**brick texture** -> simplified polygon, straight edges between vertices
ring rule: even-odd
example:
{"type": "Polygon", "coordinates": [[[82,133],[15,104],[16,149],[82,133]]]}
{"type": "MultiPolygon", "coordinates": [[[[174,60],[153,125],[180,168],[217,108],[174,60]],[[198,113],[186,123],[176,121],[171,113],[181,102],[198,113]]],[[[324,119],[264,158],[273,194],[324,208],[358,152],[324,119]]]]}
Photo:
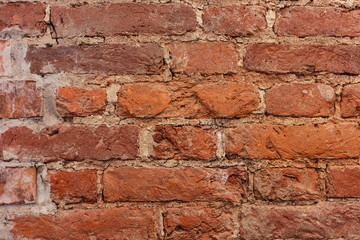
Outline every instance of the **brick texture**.
{"type": "Polygon", "coordinates": [[[12,68],[11,63],[11,41],[9,40],[0,40],[0,76],[4,76],[11,75],[12,68]]]}
{"type": "Polygon", "coordinates": [[[359,177],[360,169],[358,166],[331,166],[328,170],[328,189],[327,189],[329,197],[339,198],[350,197],[359,197],[360,195],[359,187],[360,185],[359,177]]]}
{"type": "Polygon", "coordinates": [[[341,109],[341,115],[344,117],[355,117],[360,115],[360,84],[352,84],[344,87],[342,92],[341,105],[340,103],[341,109]]]}
{"type": "Polygon", "coordinates": [[[286,8],[280,11],[275,24],[275,32],[280,35],[312,36],[324,35],[327,36],[349,36],[353,37],[360,36],[360,29],[356,22],[360,20],[360,14],[359,10],[354,10],[350,11],[347,9],[338,8],[302,7],[289,7],[291,8],[286,8]]]}
{"type": "Polygon", "coordinates": [[[174,169],[158,168],[128,168],[111,168],[106,170],[104,174],[104,198],[106,202],[121,201],[193,201],[216,200],[221,200],[239,202],[246,193],[248,183],[246,169],[242,168],[215,169],[199,168],[174,169]]]}
{"type": "Polygon", "coordinates": [[[95,127],[91,126],[86,126],[57,125],[45,128],[38,132],[33,131],[25,127],[15,127],[8,130],[1,135],[3,150],[3,156],[4,160],[16,160],[25,161],[33,160],[45,162],[63,160],[72,160],[79,161],[88,159],[99,160],[107,160],[115,158],[122,159],[131,159],[136,157],[138,153],[138,140],[139,128],[135,126],[110,127],[104,126],[95,127]]]}
{"type": "Polygon", "coordinates": [[[152,208],[132,207],[120,207],[122,208],[106,209],[72,210],[59,212],[56,216],[46,215],[41,215],[37,216],[27,215],[12,219],[15,224],[12,230],[14,237],[19,238],[44,239],[89,239],[93,238],[102,239],[151,239],[155,239],[154,228],[154,218],[152,208]]]}
{"type": "Polygon", "coordinates": [[[109,36],[123,34],[123,35],[144,34],[159,34],[180,35],[190,31],[194,31],[197,25],[195,13],[192,8],[185,5],[177,4],[162,5],[129,3],[117,3],[113,4],[82,5],[76,8],[70,7],[56,7],[52,8],[52,13],[51,18],[55,28],[57,37],[93,36],[109,36]],[[97,18],[97,22],[92,20],[97,18]]]}
{"type": "Polygon", "coordinates": [[[28,168],[16,167],[12,168],[8,167],[0,170],[0,205],[11,204],[34,203],[36,199],[36,169],[32,167],[28,168]]]}
{"type": "Polygon", "coordinates": [[[42,102],[41,89],[36,86],[36,81],[2,81],[0,84],[0,118],[18,118],[33,117],[37,117],[41,116],[42,102]]]}

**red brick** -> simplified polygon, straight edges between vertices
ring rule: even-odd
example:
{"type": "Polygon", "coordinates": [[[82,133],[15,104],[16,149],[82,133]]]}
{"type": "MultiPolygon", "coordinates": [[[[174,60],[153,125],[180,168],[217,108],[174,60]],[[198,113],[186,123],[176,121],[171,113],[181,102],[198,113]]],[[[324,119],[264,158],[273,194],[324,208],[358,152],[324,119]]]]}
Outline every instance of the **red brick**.
{"type": "Polygon", "coordinates": [[[273,87],[267,91],[265,97],[266,107],[266,111],[268,114],[280,116],[293,116],[291,117],[299,116],[312,117],[329,116],[334,110],[335,93],[332,87],[322,84],[286,84],[273,87]]]}
{"type": "Polygon", "coordinates": [[[136,126],[93,126],[55,125],[50,127],[45,128],[38,132],[32,130],[26,127],[17,127],[11,128],[2,134],[1,137],[3,148],[3,156],[4,160],[33,160],[45,162],[63,160],[73,160],[78,161],[91,159],[92,160],[127,159],[132,159],[136,157],[138,153],[138,142],[139,128],[136,126]]]}
{"type": "Polygon", "coordinates": [[[150,34],[163,34],[172,35],[170,34],[180,35],[196,29],[196,15],[192,8],[188,6],[180,4],[168,4],[162,5],[130,3],[117,3],[113,4],[90,4],[73,7],[51,7],[51,18],[55,28],[57,37],[99,36],[125,35],[150,34]]]}
{"type": "Polygon", "coordinates": [[[266,9],[262,7],[238,6],[228,6],[224,7],[214,7],[210,8],[205,11],[203,16],[204,30],[207,32],[213,32],[216,34],[223,34],[235,37],[242,36],[247,36],[252,35],[266,28],[267,24],[265,17],[266,9]]]}
{"type": "Polygon", "coordinates": [[[57,112],[63,117],[85,116],[97,114],[101,114],[104,112],[107,101],[107,96],[104,90],[100,89],[84,89],[76,87],[59,87],[56,98],[56,104],[57,112]]]}
{"type": "Polygon", "coordinates": [[[32,81],[2,81],[0,84],[0,118],[16,118],[33,117],[37,117],[41,116],[41,107],[42,103],[41,88],[36,87],[36,82],[32,81]]]}
{"type": "Polygon", "coordinates": [[[194,85],[185,83],[175,82],[170,85],[165,83],[149,83],[127,84],[120,89],[118,96],[118,111],[121,116],[130,117],[141,117],[172,118],[178,117],[193,118],[230,118],[247,116],[259,106],[259,97],[257,92],[253,85],[244,83],[211,83],[194,85]]]}
{"type": "Polygon", "coordinates": [[[340,106],[341,106],[341,113],[342,117],[351,117],[360,116],[360,84],[353,84],[349,85],[346,85],[343,89],[340,106]]]}
{"type": "Polygon", "coordinates": [[[32,167],[28,168],[16,167],[12,168],[11,166],[7,168],[0,169],[0,205],[9,204],[13,204],[34,203],[36,199],[36,169],[32,167]]]}
{"type": "Polygon", "coordinates": [[[197,126],[173,126],[168,125],[164,126],[156,126],[154,135],[153,136],[155,143],[153,148],[155,153],[155,157],[159,159],[177,159],[210,160],[214,160],[216,157],[216,136],[213,129],[209,127],[205,126],[201,127],[197,126]]]}
{"type": "Polygon", "coordinates": [[[328,197],[340,198],[347,197],[360,197],[360,168],[357,166],[331,166],[328,170],[328,177],[327,188],[328,194],[327,192],[328,197]]]}
{"type": "Polygon", "coordinates": [[[170,169],[166,168],[144,168],[124,167],[122,168],[110,168],[105,171],[104,176],[104,198],[106,202],[123,201],[198,201],[221,200],[238,202],[243,198],[246,193],[248,179],[246,169],[242,168],[227,168],[223,169],[203,168],[170,169]]]}
{"type": "Polygon", "coordinates": [[[66,171],[49,170],[47,173],[47,177],[50,184],[51,192],[51,199],[56,203],[64,202],[68,203],[89,202],[96,202],[97,198],[97,174],[95,170],[91,170],[73,171],[72,172],[66,171]]]}
{"type": "Polygon", "coordinates": [[[298,7],[289,7],[291,8],[286,8],[280,11],[275,22],[275,31],[278,35],[282,35],[311,36],[321,35],[326,36],[349,36],[353,37],[360,36],[360,26],[356,23],[360,21],[360,11],[355,9],[351,10],[339,8],[298,7]]]}
{"type": "Polygon", "coordinates": [[[236,50],[234,46],[228,43],[222,42],[207,42],[185,43],[177,42],[169,46],[171,59],[170,66],[171,70],[175,73],[188,74],[193,74],[197,73],[204,74],[232,74],[237,72],[237,66],[238,56],[236,50]]]}
{"type": "Polygon", "coordinates": [[[70,239],[74,240],[81,239],[155,239],[154,214],[152,208],[137,207],[120,207],[122,208],[100,209],[88,209],[86,210],[80,209],[65,211],[58,211],[56,215],[43,215],[35,216],[27,215],[13,218],[14,226],[12,230],[15,239],[25,238],[36,239],[51,239],[55,240],[70,239]]]}
{"type": "Polygon", "coordinates": [[[324,72],[352,74],[360,74],[360,62],[356,60],[360,57],[360,47],[351,45],[291,45],[269,44],[255,44],[247,47],[244,65],[248,70],[269,73],[299,73],[306,74],[320,72],[324,72]]]}
{"type": "Polygon", "coordinates": [[[4,76],[12,74],[11,73],[12,68],[11,59],[11,47],[10,40],[0,40],[0,75],[4,76]]]}
{"type": "Polygon", "coordinates": [[[297,159],[301,158],[318,159],[356,158],[360,157],[360,151],[359,147],[360,141],[360,131],[357,124],[337,124],[309,125],[293,126],[273,125],[245,124],[243,126],[235,129],[230,129],[225,132],[225,140],[226,154],[228,158],[271,159],[297,159]]]}
{"type": "Polygon", "coordinates": [[[320,185],[319,178],[315,169],[308,169],[286,168],[268,168],[256,172],[254,178],[254,190],[256,198],[266,200],[273,200],[277,201],[290,200],[311,200],[318,199],[320,195],[320,185]]]}
{"type": "Polygon", "coordinates": [[[202,206],[194,207],[186,207],[182,206],[177,208],[167,208],[164,214],[164,221],[165,239],[181,239],[185,240],[200,239],[229,239],[234,236],[235,228],[236,228],[232,218],[232,210],[222,208],[200,207],[202,206]]]}
{"type": "Polygon", "coordinates": [[[83,73],[95,73],[100,72],[110,74],[158,74],[163,66],[163,52],[160,46],[156,44],[149,43],[138,46],[121,44],[105,45],[92,45],[70,46],[63,46],[40,48],[33,46],[29,46],[28,51],[25,59],[31,64],[30,69],[32,73],[43,74],[49,74],[62,72],[83,73]]]}
{"type": "Polygon", "coordinates": [[[280,206],[268,205],[264,206],[250,205],[243,205],[240,218],[241,230],[241,234],[244,239],[331,239],[335,238],[356,239],[360,238],[360,223],[359,221],[360,207],[359,203],[337,203],[323,202],[315,205],[305,206],[280,206]]]}
{"type": "Polygon", "coordinates": [[[45,5],[42,3],[37,3],[23,2],[21,3],[10,3],[0,4],[0,31],[6,28],[15,28],[13,27],[19,28],[26,35],[32,36],[36,36],[43,35],[46,31],[47,26],[43,21],[45,14],[45,5]]]}

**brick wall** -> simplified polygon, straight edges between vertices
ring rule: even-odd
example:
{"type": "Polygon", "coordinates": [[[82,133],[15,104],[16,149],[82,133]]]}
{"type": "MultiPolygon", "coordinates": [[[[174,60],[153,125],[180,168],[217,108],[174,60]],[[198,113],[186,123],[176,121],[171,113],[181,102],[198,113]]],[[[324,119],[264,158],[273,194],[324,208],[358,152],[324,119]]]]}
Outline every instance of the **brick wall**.
{"type": "Polygon", "coordinates": [[[298,239],[360,239],[360,125],[360,3],[356,1],[330,0],[192,0],[159,1],[84,0],[0,2],[0,239],[298,239]]]}

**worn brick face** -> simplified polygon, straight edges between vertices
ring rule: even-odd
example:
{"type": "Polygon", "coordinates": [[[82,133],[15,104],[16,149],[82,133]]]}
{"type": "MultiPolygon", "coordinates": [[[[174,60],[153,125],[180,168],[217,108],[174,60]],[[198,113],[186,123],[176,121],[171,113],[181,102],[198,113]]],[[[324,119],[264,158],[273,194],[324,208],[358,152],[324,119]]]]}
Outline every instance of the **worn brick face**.
{"type": "Polygon", "coordinates": [[[247,176],[246,169],[242,168],[215,169],[207,168],[192,168],[178,169],[156,168],[137,168],[127,167],[125,168],[111,168],[106,170],[104,174],[104,197],[106,202],[121,201],[203,201],[221,200],[238,202],[245,196],[247,188],[247,176]]]}
{"type": "Polygon", "coordinates": [[[329,116],[334,110],[335,92],[331,86],[320,84],[288,84],[276,86],[267,91],[265,96],[266,108],[266,112],[269,114],[281,116],[304,116],[308,117],[329,116]]]}
{"type": "Polygon", "coordinates": [[[141,117],[172,118],[176,117],[197,118],[228,118],[243,117],[248,115],[255,110],[256,110],[259,104],[259,96],[257,91],[253,85],[245,83],[227,83],[189,84],[178,82],[170,85],[166,83],[163,84],[151,83],[127,84],[122,86],[118,94],[118,98],[117,107],[120,115],[127,117],[141,117]]]}
{"type": "Polygon", "coordinates": [[[225,150],[228,158],[271,159],[302,159],[302,158],[317,159],[356,158],[360,156],[360,152],[358,146],[358,140],[360,133],[357,124],[340,124],[336,125],[332,124],[316,125],[289,126],[275,125],[247,124],[235,129],[230,129],[225,132],[225,150]]]}
{"type": "Polygon", "coordinates": [[[96,202],[97,196],[97,174],[95,170],[71,171],[67,171],[51,170],[47,172],[48,181],[50,182],[51,194],[51,200],[57,203],[62,202],[70,203],[85,202],[96,202]]]}
{"type": "Polygon", "coordinates": [[[97,114],[101,114],[104,112],[107,100],[106,101],[107,96],[104,90],[100,89],[84,89],[76,87],[60,87],[57,92],[56,100],[56,104],[57,112],[63,117],[85,116],[97,114]]]}
{"type": "Polygon", "coordinates": [[[164,226],[166,240],[167,239],[229,239],[234,236],[234,224],[231,210],[223,208],[215,208],[198,206],[198,207],[167,208],[164,214],[164,226]]]}
{"type": "Polygon", "coordinates": [[[49,215],[41,215],[37,216],[27,215],[13,218],[14,226],[12,232],[15,238],[46,239],[89,239],[93,238],[100,239],[155,239],[154,224],[154,213],[152,208],[140,207],[120,207],[122,208],[102,209],[78,209],[58,212],[55,216],[49,215]]]}
{"type": "Polygon", "coordinates": [[[358,24],[356,24],[360,19],[360,10],[350,10],[342,8],[304,7],[289,7],[280,11],[275,24],[275,32],[280,35],[312,36],[322,35],[327,36],[349,36],[353,37],[360,36],[360,28],[358,24]]]}
{"type": "Polygon", "coordinates": [[[83,73],[94,73],[101,72],[109,74],[158,74],[163,65],[163,53],[161,47],[156,44],[151,43],[138,46],[122,44],[104,45],[60,46],[43,48],[30,45],[25,59],[31,64],[30,68],[31,72],[39,74],[50,74],[62,72],[83,73]]]}
{"type": "Polygon", "coordinates": [[[161,159],[180,159],[203,160],[214,160],[216,157],[216,137],[213,129],[208,127],[192,126],[181,126],[177,127],[168,125],[169,126],[156,126],[153,136],[155,143],[153,148],[155,153],[155,157],[161,159]]]}
{"type": "Polygon", "coordinates": [[[11,44],[10,40],[0,40],[0,76],[6,76],[11,75],[12,68],[11,63],[11,44]]]}
{"type": "Polygon", "coordinates": [[[328,189],[327,189],[329,197],[339,198],[350,197],[360,197],[360,189],[359,191],[360,182],[359,178],[360,168],[357,166],[331,166],[328,170],[328,189]]]}
{"type": "Polygon", "coordinates": [[[42,99],[41,88],[37,87],[35,81],[2,81],[0,84],[0,118],[16,118],[33,117],[37,117],[41,116],[42,103],[42,99]]]}
{"type": "Polygon", "coordinates": [[[237,53],[235,47],[231,44],[226,43],[222,42],[209,42],[187,43],[177,42],[169,45],[170,54],[171,58],[170,67],[174,73],[185,74],[193,74],[198,73],[207,75],[212,74],[233,74],[237,72],[237,64],[238,58],[237,53]]]}
{"type": "Polygon", "coordinates": [[[33,167],[26,168],[20,167],[7,167],[0,170],[0,205],[12,204],[34,203],[36,199],[36,169],[33,167]]]}
{"type": "Polygon", "coordinates": [[[254,179],[254,186],[255,196],[260,199],[267,200],[283,201],[286,200],[305,200],[318,199],[320,196],[320,182],[319,177],[315,169],[308,169],[286,168],[268,168],[256,172],[254,179]]]}
{"type": "Polygon", "coordinates": [[[360,84],[350,84],[352,85],[347,85],[343,88],[341,101],[340,105],[341,109],[341,113],[342,117],[352,117],[359,116],[360,114],[360,84]]]}
{"type": "Polygon", "coordinates": [[[245,36],[252,35],[266,28],[267,24],[265,17],[265,8],[260,7],[230,6],[225,7],[213,7],[206,10],[203,17],[204,26],[205,32],[213,32],[217,34],[223,34],[231,36],[245,36]]]}
{"type": "Polygon", "coordinates": [[[53,7],[51,16],[56,32],[56,37],[92,36],[132,35],[137,34],[159,34],[180,35],[190,31],[194,31],[196,27],[196,18],[195,13],[191,7],[180,4],[171,4],[161,5],[149,4],[127,3],[114,3],[112,4],[92,4],[82,5],[75,8],[71,7],[53,7]]]}
{"type": "Polygon", "coordinates": [[[247,46],[244,65],[248,70],[269,73],[298,73],[309,74],[319,72],[326,72],[342,74],[359,74],[360,64],[356,59],[360,56],[360,49],[358,46],[346,45],[292,45],[270,44],[257,44],[247,46]]]}
{"type": "Polygon", "coordinates": [[[4,3],[0,4],[0,30],[7,28],[18,28],[26,35],[32,36],[36,36],[43,35],[46,31],[47,26],[43,20],[45,16],[46,5],[42,3],[21,2],[17,3],[13,2],[14,3],[4,3]]]}
{"type": "Polygon", "coordinates": [[[136,126],[115,126],[111,127],[103,126],[82,126],[60,125],[50,126],[37,132],[25,127],[17,127],[11,128],[1,135],[3,150],[3,156],[4,160],[15,160],[26,161],[33,160],[47,162],[51,161],[66,160],[80,161],[89,159],[96,160],[107,160],[115,158],[120,159],[131,159],[136,157],[138,153],[138,140],[139,128],[136,126]]]}

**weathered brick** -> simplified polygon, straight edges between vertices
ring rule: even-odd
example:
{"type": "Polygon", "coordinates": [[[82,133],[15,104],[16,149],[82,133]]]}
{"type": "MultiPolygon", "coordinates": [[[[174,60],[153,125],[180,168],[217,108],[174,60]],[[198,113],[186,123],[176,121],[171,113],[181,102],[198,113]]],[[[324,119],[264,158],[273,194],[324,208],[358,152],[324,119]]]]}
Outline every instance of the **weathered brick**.
{"type": "Polygon", "coordinates": [[[345,197],[360,197],[360,178],[359,180],[360,172],[360,168],[357,166],[330,166],[328,170],[328,177],[327,188],[328,194],[327,192],[328,197],[342,198],[345,197]]]}
{"type": "Polygon", "coordinates": [[[10,28],[17,27],[26,35],[32,36],[36,36],[43,35],[46,31],[47,26],[43,20],[45,16],[45,4],[41,3],[20,2],[18,3],[10,3],[0,4],[0,31],[6,28],[10,28]]]}
{"type": "Polygon", "coordinates": [[[32,81],[0,81],[0,118],[14,118],[33,117],[37,117],[41,116],[41,107],[42,103],[41,88],[36,87],[36,82],[32,81]]]}
{"type": "Polygon", "coordinates": [[[205,126],[202,127],[198,126],[174,126],[167,125],[163,126],[155,126],[155,132],[153,136],[155,143],[153,147],[155,153],[155,157],[159,159],[179,159],[208,160],[212,160],[216,158],[216,136],[213,129],[209,127],[205,126]]]}
{"type": "Polygon", "coordinates": [[[256,198],[266,200],[273,200],[277,201],[288,200],[311,200],[318,199],[320,195],[320,183],[319,178],[315,169],[308,169],[286,168],[268,168],[256,172],[254,178],[254,190],[256,198]]]}
{"type": "Polygon", "coordinates": [[[193,74],[197,73],[202,74],[232,74],[237,72],[237,67],[238,55],[235,47],[231,44],[223,42],[207,42],[185,43],[177,42],[169,46],[171,60],[170,65],[171,69],[174,73],[189,74],[193,74]]]}
{"type": "Polygon", "coordinates": [[[264,206],[250,205],[242,205],[240,220],[241,230],[241,234],[244,239],[331,239],[335,238],[356,239],[360,237],[360,223],[359,221],[360,207],[359,203],[339,203],[323,202],[315,205],[307,206],[280,206],[268,205],[264,206]]]}
{"type": "Polygon", "coordinates": [[[269,73],[301,73],[306,74],[320,72],[329,72],[341,74],[343,73],[350,74],[360,74],[360,62],[356,60],[360,57],[360,47],[352,45],[291,45],[269,44],[255,44],[247,47],[244,65],[248,70],[269,73]]]}
{"type": "Polygon", "coordinates": [[[161,48],[158,44],[149,43],[138,46],[122,44],[104,45],[63,46],[40,48],[33,45],[29,47],[26,57],[26,60],[31,64],[30,69],[32,73],[43,74],[49,74],[62,72],[81,73],[95,73],[100,72],[110,74],[158,74],[163,66],[163,52],[161,48]]]}
{"type": "Polygon", "coordinates": [[[144,207],[120,207],[122,208],[100,209],[89,209],[85,210],[81,209],[65,211],[59,211],[54,215],[42,215],[36,216],[26,215],[13,218],[14,226],[12,230],[15,239],[25,238],[36,239],[55,239],[53,240],[70,239],[72,240],[81,239],[155,239],[155,223],[153,209],[144,207]]]}
{"type": "Polygon", "coordinates": [[[63,160],[73,160],[78,161],[90,159],[94,160],[125,159],[131,159],[136,157],[138,153],[138,143],[139,127],[135,126],[91,126],[57,125],[45,128],[38,132],[32,130],[26,127],[15,127],[8,130],[1,135],[3,151],[3,156],[4,160],[33,160],[45,162],[63,160]]]}
{"type": "Polygon", "coordinates": [[[64,202],[68,203],[89,202],[96,202],[97,198],[97,174],[95,170],[90,170],[74,171],[70,172],[68,171],[52,170],[47,171],[47,177],[50,184],[51,194],[51,200],[57,203],[64,202]]]}
{"type": "Polygon", "coordinates": [[[234,129],[225,130],[225,139],[226,157],[231,158],[268,159],[296,159],[300,158],[319,159],[356,158],[360,157],[360,151],[359,147],[360,141],[360,132],[358,124],[330,124],[293,126],[258,124],[245,124],[241,127],[234,129]]]}
{"type": "Polygon", "coordinates": [[[340,106],[341,108],[341,113],[342,117],[351,117],[360,116],[360,84],[353,84],[349,85],[346,85],[343,89],[340,106]]]}
{"type": "Polygon", "coordinates": [[[167,208],[164,214],[164,219],[165,239],[189,239],[187,240],[195,239],[230,239],[234,234],[236,228],[232,218],[232,210],[221,208],[204,207],[200,206],[196,207],[186,207],[182,206],[177,208],[167,208]]]}
{"type": "Polygon", "coordinates": [[[16,167],[9,167],[0,169],[0,205],[7,204],[16,204],[31,203],[35,202],[36,196],[36,169],[32,167],[28,168],[16,167]]]}
{"type": "Polygon", "coordinates": [[[266,8],[261,7],[239,6],[227,6],[225,7],[211,7],[205,11],[203,16],[204,30],[207,32],[213,32],[216,34],[223,34],[235,37],[242,36],[247,36],[252,35],[266,28],[267,24],[265,17],[266,8]]]}
{"type": "Polygon", "coordinates": [[[110,168],[105,171],[104,176],[104,198],[106,202],[123,201],[202,201],[221,200],[238,202],[245,196],[246,192],[248,179],[246,169],[244,168],[227,168],[223,169],[205,168],[191,168],[179,169],[157,168],[144,168],[125,167],[121,168],[110,168]]]}
{"type": "Polygon", "coordinates": [[[360,21],[360,11],[355,9],[352,10],[340,8],[300,7],[289,7],[281,10],[277,16],[274,29],[278,35],[282,35],[311,36],[321,35],[328,36],[349,36],[353,37],[360,36],[360,26],[356,23],[360,21]]]}
{"type": "Polygon", "coordinates": [[[0,75],[2,76],[6,76],[11,75],[12,70],[11,57],[11,47],[10,40],[0,40],[0,75]]]}
{"type": "Polygon", "coordinates": [[[112,4],[90,4],[73,7],[59,7],[55,6],[51,8],[51,16],[52,22],[55,28],[57,37],[99,36],[127,35],[148,34],[170,34],[180,35],[190,31],[195,31],[197,22],[195,13],[191,7],[180,4],[166,4],[162,5],[130,3],[116,3],[112,4]]]}
{"type": "Polygon", "coordinates": [[[268,114],[282,116],[303,116],[310,117],[329,116],[334,110],[335,93],[332,87],[322,84],[287,84],[283,85],[275,86],[268,90],[265,95],[266,111],[268,114]]]}
{"type": "Polygon", "coordinates": [[[118,96],[118,103],[117,107],[120,115],[127,117],[143,117],[172,118],[176,117],[195,118],[227,118],[242,117],[248,115],[258,107],[259,103],[259,96],[253,85],[244,83],[231,83],[210,83],[193,85],[184,83],[161,84],[153,83],[149,83],[127,84],[121,87],[118,96]]]}
{"type": "Polygon", "coordinates": [[[107,96],[104,90],[100,89],[84,89],[76,87],[59,87],[56,98],[56,108],[58,113],[63,117],[85,116],[97,114],[101,114],[104,112],[107,100],[107,96]]]}

